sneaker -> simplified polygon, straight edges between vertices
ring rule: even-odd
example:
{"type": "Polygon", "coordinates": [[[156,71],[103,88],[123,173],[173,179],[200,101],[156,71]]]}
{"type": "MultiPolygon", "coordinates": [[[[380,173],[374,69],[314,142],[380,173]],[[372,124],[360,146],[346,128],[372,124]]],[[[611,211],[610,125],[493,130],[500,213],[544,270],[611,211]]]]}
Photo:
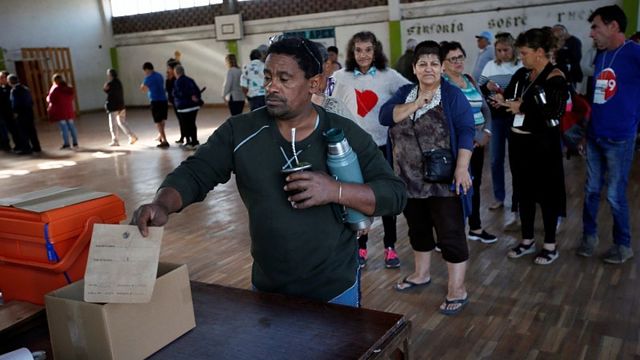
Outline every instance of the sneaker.
{"type": "Polygon", "coordinates": [[[504,203],[501,201],[496,201],[496,202],[489,206],[489,210],[496,210],[500,209],[504,207],[504,203]]]}
{"type": "Polygon", "coordinates": [[[577,255],[585,257],[589,257],[593,256],[594,250],[597,245],[599,240],[597,235],[584,235],[581,240],[580,245],[576,251],[577,255]]]}
{"type": "Polygon", "coordinates": [[[61,146],[60,149],[60,150],[71,149],[71,146],[69,144],[65,144],[61,146]]]}
{"type": "Polygon", "coordinates": [[[394,248],[390,247],[384,250],[385,263],[385,267],[388,268],[399,268],[400,266],[400,261],[394,248]]]}
{"type": "Polygon", "coordinates": [[[359,257],[358,260],[360,268],[364,268],[366,266],[367,258],[367,249],[359,249],[358,254],[359,257]]]}
{"type": "Polygon", "coordinates": [[[134,135],[132,135],[129,139],[129,144],[132,145],[136,143],[138,139],[138,137],[134,135]]]}
{"type": "Polygon", "coordinates": [[[179,138],[181,139],[175,141],[176,144],[182,144],[184,143],[184,139],[183,138],[179,138]]]}
{"type": "Polygon", "coordinates": [[[434,249],[436,252],[441,252],[441,250],[439,246],[437,244],[434,249]]]}
{"type": "Polygon", "coordinates": [[[120,146],[118,141],[117,140],[113,140],[113,141],[109,143],[109,146],[114,147],[120,146]]]}
{"type": "Polygon", "coordinates": [[[621,264],[625,262],[633,257],[633,251],[630,247],[619,245],[614,244],[603,256],[602,260],[607,263],[614,264],[621,264]]]}
{"type": "Polygon", "coordinates": [[[169,148],[170,146],[168,142],[164,141],[157,145],[158,148],[169,148]]]}
{"type": "Polygon", "coordinates": [[[468,239],[471,240],[476,241],[480,241],[485,244],[489,244],[497,242],[497,238],[496,236],[489,233],[488,233],[484,230],[483,229],[481,233],[475,233],[470,230],[468,234],[468,239]]]}

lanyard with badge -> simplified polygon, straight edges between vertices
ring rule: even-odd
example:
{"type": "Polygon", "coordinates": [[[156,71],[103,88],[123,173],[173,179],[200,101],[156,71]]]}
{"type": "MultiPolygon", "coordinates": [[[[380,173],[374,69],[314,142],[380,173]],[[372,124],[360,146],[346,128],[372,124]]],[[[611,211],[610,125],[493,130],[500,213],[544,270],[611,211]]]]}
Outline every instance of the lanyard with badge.
{"type": "MultiPolygon", "coordinates": [[[[519,113],[514,115],[513,127],[522,127],[524,123],[525,116],[523,113],[519,113]]],[[[529,89],[534,83],[537,78],[536,76],[536,78],[532,80],[530,78],[530,83],[526,86],[522,93],[521,93],[519,98],[522,99],[529,89]]],[[[517,82],[516,85],[514,92],[514,98],[516,98],[517,94],[518,84],[517,82]]],[[[527,77],[530,77],[531,73],[530,71],[527,75],[527,77]]]]}
{"type": "Polygon", "coordinates": [[[615,51],[611,60],[605,69],[605,63],[607,52],[603,53],[602,60],[602,70],[599,74],[595,82],[594,101],[593,99],[594,104],[604,104],[616,94],[618,88],[617,84],[617,80],[615,72],[611,66],[615,60],[618,53],[630,42],[625,40],[625,43],[615,51]]]}

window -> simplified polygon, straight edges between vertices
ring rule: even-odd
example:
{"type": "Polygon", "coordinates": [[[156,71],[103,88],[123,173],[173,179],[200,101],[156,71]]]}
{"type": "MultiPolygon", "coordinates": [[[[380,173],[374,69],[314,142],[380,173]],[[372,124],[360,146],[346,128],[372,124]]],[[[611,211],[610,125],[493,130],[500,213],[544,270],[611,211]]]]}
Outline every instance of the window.
{"type": "MultiPolygon", "coordinates": [[[[162,11],[171,10],[216,4],[221,4],[223,0],[111,0],[111,8],[113,17],[132,15],[139,14],[162,11]]],[[[237,0],[240,1],[249,1],[247,0],[237,0]]]]}

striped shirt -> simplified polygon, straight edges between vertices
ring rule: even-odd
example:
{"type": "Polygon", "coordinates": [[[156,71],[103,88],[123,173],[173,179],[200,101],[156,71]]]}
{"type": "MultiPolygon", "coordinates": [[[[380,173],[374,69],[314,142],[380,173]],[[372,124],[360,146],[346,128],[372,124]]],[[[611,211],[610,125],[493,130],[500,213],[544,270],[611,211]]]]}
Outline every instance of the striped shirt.
{"type": "MultiPolygon", "coordinates": [[[[476,126],[481,125],[485,123],[484,117],[482,113],[482,108],[484,100],[479,90],[468,80],[467,76],[462,76],[465,82],[465,88],[461,90],[471,105],[474,117],[474,121],[476,126]]],[[[443,74],[443,78],[445,78],[448,82],[457,87],[459,86],[445,74],[443,74]]]]}
{"type": "Polygon", "coordinates": [[[522,67],[522,63],[520,61],[515,65],[511,62],[502,62],[500,65],[496,64],[495,60],[493,60],[488,62],[482,71],[478,84],[481,86],[491,81],[497,84],[500,88],[505,89],[509,84],[511,78],[516,71],[522,67]]]}

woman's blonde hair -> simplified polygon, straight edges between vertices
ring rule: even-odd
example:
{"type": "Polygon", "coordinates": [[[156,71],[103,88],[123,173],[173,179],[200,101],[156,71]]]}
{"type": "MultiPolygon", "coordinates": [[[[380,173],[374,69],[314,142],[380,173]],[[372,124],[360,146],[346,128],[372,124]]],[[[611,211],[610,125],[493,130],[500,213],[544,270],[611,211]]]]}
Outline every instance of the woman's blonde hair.
{"type": "MultiPolygon", "coordinates": [[[[494,47],[497,52],[497,44],[503,44],[509,46],[512,50],[512,58],[510,61],[513,65],[517,65],[519,61],[517,48],[515,46],[515,40],[511,34],[507,32],[502,32],[495,35],[494,47]]],[[[497,65],[500,65],[502,62],[498,57],[496,52],[495,60],[494,60],[497,65]]]]}

